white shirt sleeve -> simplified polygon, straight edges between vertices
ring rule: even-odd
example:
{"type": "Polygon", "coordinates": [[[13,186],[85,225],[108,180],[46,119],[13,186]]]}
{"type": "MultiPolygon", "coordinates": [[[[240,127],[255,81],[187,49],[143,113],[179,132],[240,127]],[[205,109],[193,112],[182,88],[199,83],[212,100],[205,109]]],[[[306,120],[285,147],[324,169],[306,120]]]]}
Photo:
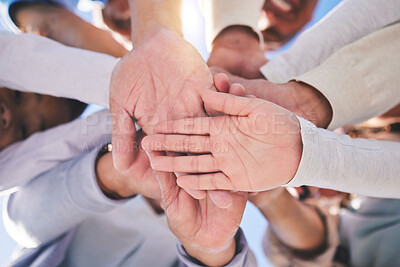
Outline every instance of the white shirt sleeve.
{"type": "Polygon", "coordinates": [[[258,20],[261,8],[264,2],[263,0],[249,0],[245,1],[241,0],[199,0],[200,7],[204,15],[206,23],[205,29],[206,33],[206,40],[207,48],[210,52],[214,40],[221,31],[230,26],[237,25],[250,27],[259,37],[260,41],[260,45],[263,44],[263,37],[258,28],[258,20]]]}
{"type": "Polygon", "coordinates": [[[390,109],[400,103],[400,92],[399,88],[400,80],[400,23],[395,24],[381,29],[343,48],[330,57],[318,67],[306,73],[295,78],[295,80],[303,82],[317,88],[329,101],[333,110],[333,117],[328,129],[335,129],[347,124],[357,124],[375,116],[383,114],[390,109]]]}
{"type": "Polygon", "coordinates": [[[344,46],[388,25],[396,22],[400,20],[400,1],[392,0],[344,0],[317,24],[300,35],[289,50],[280,54],[261,68],[263,75],[269,80],[276,83],[284,83],[295,77],[313,69],[323,62],[336,51],[344,46]]]}
{"type": "Polygon", "coordinates": [[[400,169],[400,143],[396,142],[365,139],[353,139],[346,135],[341,135],[331,131],[318,128],[310,122],[298,117],[301,127],[301,131],[303,146],[302,158],[295,176],[286,186],[295,186],[308,185],[364,195],[367,196],[385,198],[400,198],[400,181],[399,177],[400,169]]]}
{"type": "Polygon", "coordinates": [[[112,200],[106,197],[97,184],[94,166],[99,149],[93,149],[93,150],[69,161],[60,164],[51,170],[41,175],[26,186],[8,197],[3,214],[4,223],[8,233],[16,242],[25,247],[36,247],[49,242],[75,227],[86,219],[94,215],[107,212],[121,204],[125,203],[127,200],[112,200]]]}
{"type": "Polygon", "coordinates": [[[13,191],[24,185],[38,175],[47,171],[53,168],[62,162],[71,159],[102,145],[111,140],[111,118],[108,110],[104,110],[93,114],[86,118],[77,119],[69,123],[52,128],[45,131],[36,133],[25,140],[14,144],[6,148],[0,152],[0,192],[7,191],[13,191]]]}
{"type": "Polygon", "coordinates": [[[31,34],[22,34],[16,35],[4,32],[0,32],[0,86],[16,90],[50,95],[58,97],[62,97],[76,99],[86,103],[97,104],[105,107],[109,107],[109,86],[112,72],[119,59],[103,54],[66,46],[46,38],[31,34]]]}

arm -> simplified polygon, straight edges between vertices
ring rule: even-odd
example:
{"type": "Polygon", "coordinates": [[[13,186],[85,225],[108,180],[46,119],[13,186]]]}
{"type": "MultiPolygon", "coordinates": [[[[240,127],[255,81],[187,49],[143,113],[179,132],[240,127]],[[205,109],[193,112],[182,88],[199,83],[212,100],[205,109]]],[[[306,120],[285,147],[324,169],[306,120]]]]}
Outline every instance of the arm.
{"type": "MultiPolygon", "coordinates": [[[[400,45],[400,25],[398,23],[374,32],[349,45],[344,47],[335,53],[319,66],[309,72],[294,78],[294,81],[282,84],[275,84],[265,80],[247,80],[233,76],[229,77],[231,83],[237,82],[243,84],[246,89],[246,94],[255,96],[278,104],[311,121],[319,127],[333,129],[348,124],[358,123],[375,116],[380,115],[399,103],[400,95],[397,85],[400,81],[398,77],[400,56],[398,49],[400,45]]],[[[221,81],[215,85],[219,90],[218,85],[221,81]]]]}
{"type": "Polygon", "coordinates": [[[212,45],[222,31],[232,26],[243,26],[248,28],[252,31],[259,46],[261,49],[262,39],[262,35],[258,28],[258,19],[263,2],[264,1],[258,0],[245,1],[237,0],[199,0],[199,2],[201,9],[206,21],[206,28],[205,26],[207,48],[211,51],[212,45]]]}
{"type": "Polygon", "coordinates": [[[108,107],[109,87],[112,71],[118,60],[113,57],[106,55],[74,48],[67,47],[49,39],[34,35],[28,34],[15,35],[2,32],[0,34],[0,86],[22,91],[33,92],[44,94],[48,94],[59,97],[73,98],[83,102],[97,104],[108,107]]]}
{"type": "Polygon", "coordinates": [[[206,40],[207,46],[211,53],[208,62],[209,66],[216,66],[221,67],[235,74],[249,78],[256,78],[261,76],[259,68],[267,62],[262,49],[262,45],[263,41],[261,32],[258,29],[258,19],[263,1],[257,0],[247,1],[201,0],[200,3],[206,22],[206,40]]]}
{"type": "Polygon", "coordinates": [[[308,185],[375,197],[400,198],[399,188],[400,184],[398,177],[399,170],[400,144],[395,142],[355,139],[322,129],[303,119],[278,106],[266,101],[254,98],[245,98],[222,93],[208,92],[203,95],[203,100],[215,109],[229,115],[221,117],[189,119],[161,124],[157,129],[160,135],[147,136],[141,144],[148,150],[169,151],[191,153],[201,153],[206,155],[173,157],[161,156],[152,159],[152,167],[157,170],[187,173],[177,178],[177,182],[181,187],[191,190],[219,190],[263,191],[283,185],[292,186],[308,185]]]}
{"type": "Polygon", "coordinates": [[[57,127],[49,129],[43,132],[38,132],[22,142],[16,143],[6,148],[0,152],[0,184],[0,192],[8,190],[14,190],[23,186],[37,176],[45,172],[50,170],[62,162],[73,159],[83,153],[91,150],[99,145],[107,142],[110,138],[110,131],[109,127],[110,113],[106,109],[93,114],[85,118],[80,118],[73,121],[57,127]]]}
{"type": "Polygon", "coordinates": [[[295,77],[295,80],[307,84],[321,92],[329,101],[332,107],[333,115],[332,120],[329,125],[329,129],[334,129],[347,124],[357,124],[375,116],[381,115],[396,105],[400,103],[400,92],[397,85],[400,83],[400,78],[398,74],[400,70],[399,62],[400,56],[398,52],[400,45],[400,22],[377,31],[343,48],[329,58],[317,68],[305,74],[295,77]]]}
{"type": "Polygon", "coordinates": [[[132,168],[123,174],[113,168],[111,153],[105,152],[98,153],[99,149],[93,149],[92,151],[72,160],[62,163],[53,169],[38,177],[30,183],[9,197],[5,217],[6,227],[11,236],[19,243],[27,247],[33,247],[50,241],[71,229],[87,218],[93,215],[106,212],[125,202],[123,199],[139,194],[160,200],[160,191],[147,157],[143,150],[139,150],[132,168]]]}
{"type": "Polygon", "coordinates": [[[284,188],[278,188],[273,190],[257,193],[257,195],[249,196],[250,201],[257,206],[257,207],[268,221],[268,223],[274,233],[282,243],[294,250],[303,251],[312,251],[322,246],[325,240],[325,233],[324,224],[316,209],[297,200],[284,188]]]}
{"type": "MultiPolygon", "coordinates": [[[[134,126],[132,120],[133,116],[146,133],[153,132],[154,125],[169,118],[181,118],[205,115],[203,104],[200,98],[200,92],[207,90],[214,89],[212,76],[206,64],[194,47],[182,38],[181,19],[181,1],[170,0],[166,1],[154,0],[131,0],[130,4],[132,21],[132,34],[134,50],[127,54],[118,64],[114,70],[110,88],[110,110],[113,115],[113,146],[120,148],[130,148],[129,143],[135,139],[134,126]]],[[[114,162],[117,169],[123,170],[129,167],[134,159],[134,153],[128,149],[115,149],[113,153],[114,162]]]]}
{"type": "Polygon", "coordinates": [[[99,150],[95,149],[89,153],[85,154],[80,157],[66,162],[59,165],[53,169],[38,177],[30,183],[13,194],[8,198],[7,205],[4,216],[4,222],[7,230],[10,235],[16,242],[25,247],[35,247],[49,242],[71,229],[87,218],[95,214],[108,212],[125,201],[115,201],[107,198],[101,191],[97,184],[94,169],[94,162],[99,150]]]}
{"type": "MultiPolygon", "coordinates": [[[[235,236],[236,248],[235,254],[232,260],[228,263],[223,266],[225,267],[253,267],[258,265],[254,256],[249,249],[247,243],[246,239],[242,230],[239,227],[239,229],[235,236]]],[[[177,244],[179,262],[179,266],[186,267],[186,266],[191,267],[199,267],[204,265],[200,263],[195,259],[190,256],[185,250],[181,243],[177,244]]]]}
{"type": "Polygon", "coordinates": [[[43,3],[38,3],[20,3],[14,12],[15,22],[22,32],[33,33],[38,33],[51,39],[59,42],[65,45],[107,54],[116,57],[123,57],[128,51],[112,37],[111,33],[98,28],[82,19],[70,11],[62,7],[43,3]]]}
{"type": "Polygon", "coordinates": [[[280,54],[261,68],[261,71],[268,80],[277,83],[287,82],[294,77],[302,74],[313,69],[325,61],[328,57],[341,48],[369,34],[395,22],[400,20],[400,2],[389,0],[373,0],[368,2],[361,0],[346,0],[341,3],[327,15],[317,24],[299,36],[289,51],[280,54]]]}

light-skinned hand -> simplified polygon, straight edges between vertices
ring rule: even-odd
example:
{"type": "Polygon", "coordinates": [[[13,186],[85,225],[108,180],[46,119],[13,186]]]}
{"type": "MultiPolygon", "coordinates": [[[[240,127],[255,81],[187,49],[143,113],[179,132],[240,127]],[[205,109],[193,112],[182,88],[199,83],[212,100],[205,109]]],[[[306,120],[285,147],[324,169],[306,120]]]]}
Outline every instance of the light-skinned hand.
{"type": "Polygon", "coordinates": [[[213,78],[206,64],[194,47],[173,31],[160,29],[146,39],[141,41],[137,47],[120,60],[113,72],[110,87],[110,109],[112,116],[112,136],[114,165],[119,170],[123,171],[129,169],[136,157],[133,145],[136,140],[135,136],[134,117],[146,133],[151,134],[154,126],[159,122],[174,119],[202,116],[205,116],[203,105],[200,95],[202,91],[213,89],[213,78]]]}
{"type": "MultiPolygon", "coordinates": [[[[173,173],[154,171],[159,182],[162,193],[162,205],[166,215],[169,227],[174,234],[181,242],[188,254],[200,261],[207,266],[221,266],[226,264],[231,261],[235,253],[236,246],[234,237],[238,229],[243,214],[247,199],[247,194],[242,192],[230,193],[232,200],[232,205],[228,208],[218,208],[207,194],[206,198],[199,200],[194,199],[184,190],[176,184],[176,178],[173,173]]],[[[149,152],[149,156],[151,160],[162,155],[160,152],[149,152]]]]}
{"type": "Polygon", "coordinates": [[[232,26],[223,30],[216,38],[213,43],[213,47],[207,64],[210,66],[223,68],[232,73],[240,76],[252,79],[262,77],[260,70],[260,67],[267,63],[267,59],[265,57],[260,45],[260,41],[256,33],[253,32],[250,28],[243,26],[232,26]]]}
{"type": "Polygon", "coordinates": [[[219,189],[224,190],[261,191],[274,188],[288,183],[294,176],[299,165],[302,153],[302,144],[299,121],[293,113],[275,104],[261,99],[241,97],[223,93],[207,91],[202,94],[202,98],[207,105],[216,110],[222,112],[227,115],[217,117],[199,118],[170,121],[160,124],[156,129],[158,134],[145,137],[142,142],[144,150],[163,151],[171,151],[198,154],[179,157],[164,156],[160,155],[152,159],[152,167],[156,170],[182,173],[177,179],[177,184],[183,188],[191,189],[212,190],[219,189]]]}

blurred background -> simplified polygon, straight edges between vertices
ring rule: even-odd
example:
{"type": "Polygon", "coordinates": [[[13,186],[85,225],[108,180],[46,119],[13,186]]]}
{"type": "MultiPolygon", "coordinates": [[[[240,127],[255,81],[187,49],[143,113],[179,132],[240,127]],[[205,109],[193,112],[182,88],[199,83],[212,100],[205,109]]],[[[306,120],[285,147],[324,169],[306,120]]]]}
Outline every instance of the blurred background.
{"type": "MultiPolygon", "coordinates": [[[[261,243],[267,224],[265,219],[251,203],[248,203],[244,215],[241,226],[244,231],[251,249],[256,256],[259,266],[266,267],[271,266],[265,257],[263,252],[261,243]]],[[[197,0],[183,0],[184,5],[182,11],[183,27],[185,38],[194,45],[205,60],[207,60],[208,56],[204,39],[204,19],[199,9],[197,0]]],[[[0,223],[0,266],[3,266],[16,246],[15,242],[8,236],[2,223],[0,223]]],[[[326,14],[342,0],[320,0],[314,14],[313,18],[305,28],[305,29],[311,26],[321,19],[326,14]]],[[[269,59],[273,58],[276,54],[288,49],[291,45],[293,40],[279,50],[266,55],[269,59]]],[[[81,15],[90,21],[91,15],[90,10],[87,10],[87,5],[83,4],[79,6],[85,7],[81,15]]],[[[96,106],[92,105],[85,111],[85,115],[90,114],[101,107],[96,106]]],[[[0,205],[0,214],[2,214],[5,205],[0,205]]],[[[0,196],[0,203],[3,203],[4,196],[0,196]]],[[[89,0],[80,0],[84,2],[89,0]]],[[[2,30],[0,23],[0,30],[2,30]]]]}

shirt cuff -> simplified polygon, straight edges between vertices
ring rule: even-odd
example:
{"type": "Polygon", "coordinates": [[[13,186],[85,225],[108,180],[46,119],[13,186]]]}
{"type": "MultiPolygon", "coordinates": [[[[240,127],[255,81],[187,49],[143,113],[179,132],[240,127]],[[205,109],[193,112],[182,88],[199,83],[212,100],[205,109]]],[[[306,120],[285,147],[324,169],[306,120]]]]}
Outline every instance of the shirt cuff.
{"type": "Polygon", "coordinates": [[[260,0],[243,1],[241,0],[200,0],[200,5],[206,20],[206,41],[207,49],[211,51],[213,42],[219,33],[227,27],[237,25],[250,27],[258,36],[260,41],[260,46],[262,49],[263,41],[263,37],[258,27],[258,20],[260,11],[264,1],[260,0]]]}
{"type": "Polygon", "coordinates": [[[299,121],[301,129],[301,136],[303,145],[303,149],[301,158],[299,166],[297,171],[293,179],[288,183],[283,186],[298,187],[306,183],[307,177],[311,177],[310,175],[312,172],[312,166],[314,166],[315,153],[318,153],[319,149],[318,145],[316,144],[314,139],[317,132],[317,127],[312,123],[296,115],[296,116],[299,121]]]}
{"type": "Polygon", "coordinates": [[[101,148],[97,148],[77,159],[77,162],[70,167],[70,172],[78,175],[71,175],[70,179],[65,179],[65,185],[69,196],[75,205],[84,210],[94,212],[107,212],[115,207],[124,203],[129,200],[113,200],[104,195],[97,182],[95,171],[95,163],[98,153],[101,148]]]}
{"type": "MultiPolygon", "coordinates": [[[[247,262],[249,250],[245,236],[240,227],[235,236],[236,247],[236,251],[234,257],[228,264],[224,265],[226,267],[238,267],[247,266],[247,262]]],[[[179,266],[182,267],[200,267],[205,265],[188,255],[184,248],[182,244],[178,240],[177,248],[178,252],[179,266]]]]}

